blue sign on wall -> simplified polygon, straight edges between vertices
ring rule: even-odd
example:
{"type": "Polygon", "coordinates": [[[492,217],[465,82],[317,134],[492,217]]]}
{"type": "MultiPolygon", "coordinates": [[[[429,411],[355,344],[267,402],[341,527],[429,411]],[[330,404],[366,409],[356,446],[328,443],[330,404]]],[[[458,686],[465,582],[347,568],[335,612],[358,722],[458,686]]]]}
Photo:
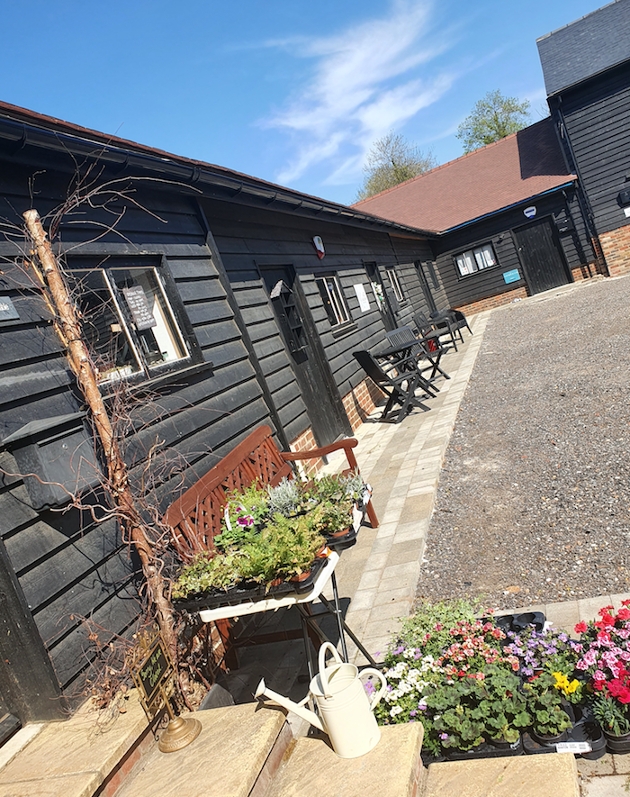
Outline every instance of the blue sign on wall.
{"type": "Polygon", "coordinates": [[[519,281],[521,279],[519,269],[515,269],[510,271],[503,273],[503,277],[506,284],[507,284],[519,281]]]}

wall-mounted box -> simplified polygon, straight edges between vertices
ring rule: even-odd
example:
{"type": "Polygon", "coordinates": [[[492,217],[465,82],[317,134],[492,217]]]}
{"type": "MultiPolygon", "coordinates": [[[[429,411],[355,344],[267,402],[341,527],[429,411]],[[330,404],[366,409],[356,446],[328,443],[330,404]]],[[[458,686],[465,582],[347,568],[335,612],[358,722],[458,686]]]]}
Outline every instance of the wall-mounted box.
{"type": "Polygon", "coordinates": [[[29,422],[4,440],[3,445],[13,454],[19,471],[22,476],[33,506],[37,510],[65,505],[72,497],[100,484],[100,472],[94,449],[94,443],[87,429],[84,412],[29,422]]]}

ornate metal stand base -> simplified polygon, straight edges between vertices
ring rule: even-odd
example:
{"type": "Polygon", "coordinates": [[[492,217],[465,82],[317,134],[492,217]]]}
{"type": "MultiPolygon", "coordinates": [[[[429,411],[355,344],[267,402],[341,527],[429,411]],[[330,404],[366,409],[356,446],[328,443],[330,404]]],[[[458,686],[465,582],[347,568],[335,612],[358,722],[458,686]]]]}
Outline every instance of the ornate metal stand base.
{"type": "Polygon", "coordinates": [[[160,751],[165,753],[177,751],[185,747],[193,741],[201,733],[202,726],[199,720],[192,718],[186,718],[178,717],[170,721],[166,729],[159,739],[158,747],[160,751]]]}

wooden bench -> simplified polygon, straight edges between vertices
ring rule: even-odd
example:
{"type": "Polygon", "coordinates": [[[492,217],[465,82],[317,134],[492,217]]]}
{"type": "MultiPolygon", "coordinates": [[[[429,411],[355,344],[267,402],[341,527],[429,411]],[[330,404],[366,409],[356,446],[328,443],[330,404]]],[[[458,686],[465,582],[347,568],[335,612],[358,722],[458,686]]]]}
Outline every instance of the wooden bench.
{"type": "MultiPolygon", "coordinates": [[[[227,496],[231,491],[245,488],[257,481],[262,485],[277,486],[284,477],[294,478],[296,474],[291,462],[317,459],[342,449],[345,453],[348,465],[344,472],[359,471],[353,450],[359,442],[354,438],[347,438],[323,447],[297,452],[283,452],[279,450],[268,425],[263,425],[255,430],[175,501],[165,512],[164,521],[173,531],[173,544],[182,561],[189,562],[198,552],[214,550],[214,537],[221,533],[223,510],[227,503],[227,496]]],[[[378,527],[378,520],[371,501],[366,509],[372,528],[378,527]]]]}
{"type": "MultiPolygon", "coordinates": [[[[250,434],[219,462],[169,506],[163,517],[164,522],[172,529],[172,544],[183,562],[189,562],[197,553],[214,550],[214,537],[221,533],[223,510],[227,503],[227,496],[231,491],[243,489],[257,481],[262,485],[277,486],[285,476],[290,479],[296,476],[295,467],[290,463],[306,460],[312,460],[326,456],[336,451],[344,450],[348,467],[342,472],[359,471],[353,450],[359,442],[354,438],[347,438],[323,447],[297,452],[281,452],[272,436],[272,429],[267,425],[262,425],[250,434]]],[[[233,645],[230,622],[223,620],[215,624],[226,649],[233,645]]],[[[367,513],[372,528],[378,527],[378,521],[373,505],[368,502],[367,513]]]]}

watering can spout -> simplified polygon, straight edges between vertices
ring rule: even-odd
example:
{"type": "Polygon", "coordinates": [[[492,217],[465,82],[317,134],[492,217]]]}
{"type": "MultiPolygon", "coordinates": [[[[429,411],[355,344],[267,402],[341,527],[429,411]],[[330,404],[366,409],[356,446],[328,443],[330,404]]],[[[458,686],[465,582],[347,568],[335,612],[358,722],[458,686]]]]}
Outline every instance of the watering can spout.
{"type": "Polygon", "coordinates": [[[265,682],[263,677],[258,685],[255,694],[256,698],[266,697],[273,702],[293,712],[311,724],[319,730],[324,731],[324,727],[316,714],[308,709],[306,709],[302,703],[296,703],[266,687],[265,682]]]}

